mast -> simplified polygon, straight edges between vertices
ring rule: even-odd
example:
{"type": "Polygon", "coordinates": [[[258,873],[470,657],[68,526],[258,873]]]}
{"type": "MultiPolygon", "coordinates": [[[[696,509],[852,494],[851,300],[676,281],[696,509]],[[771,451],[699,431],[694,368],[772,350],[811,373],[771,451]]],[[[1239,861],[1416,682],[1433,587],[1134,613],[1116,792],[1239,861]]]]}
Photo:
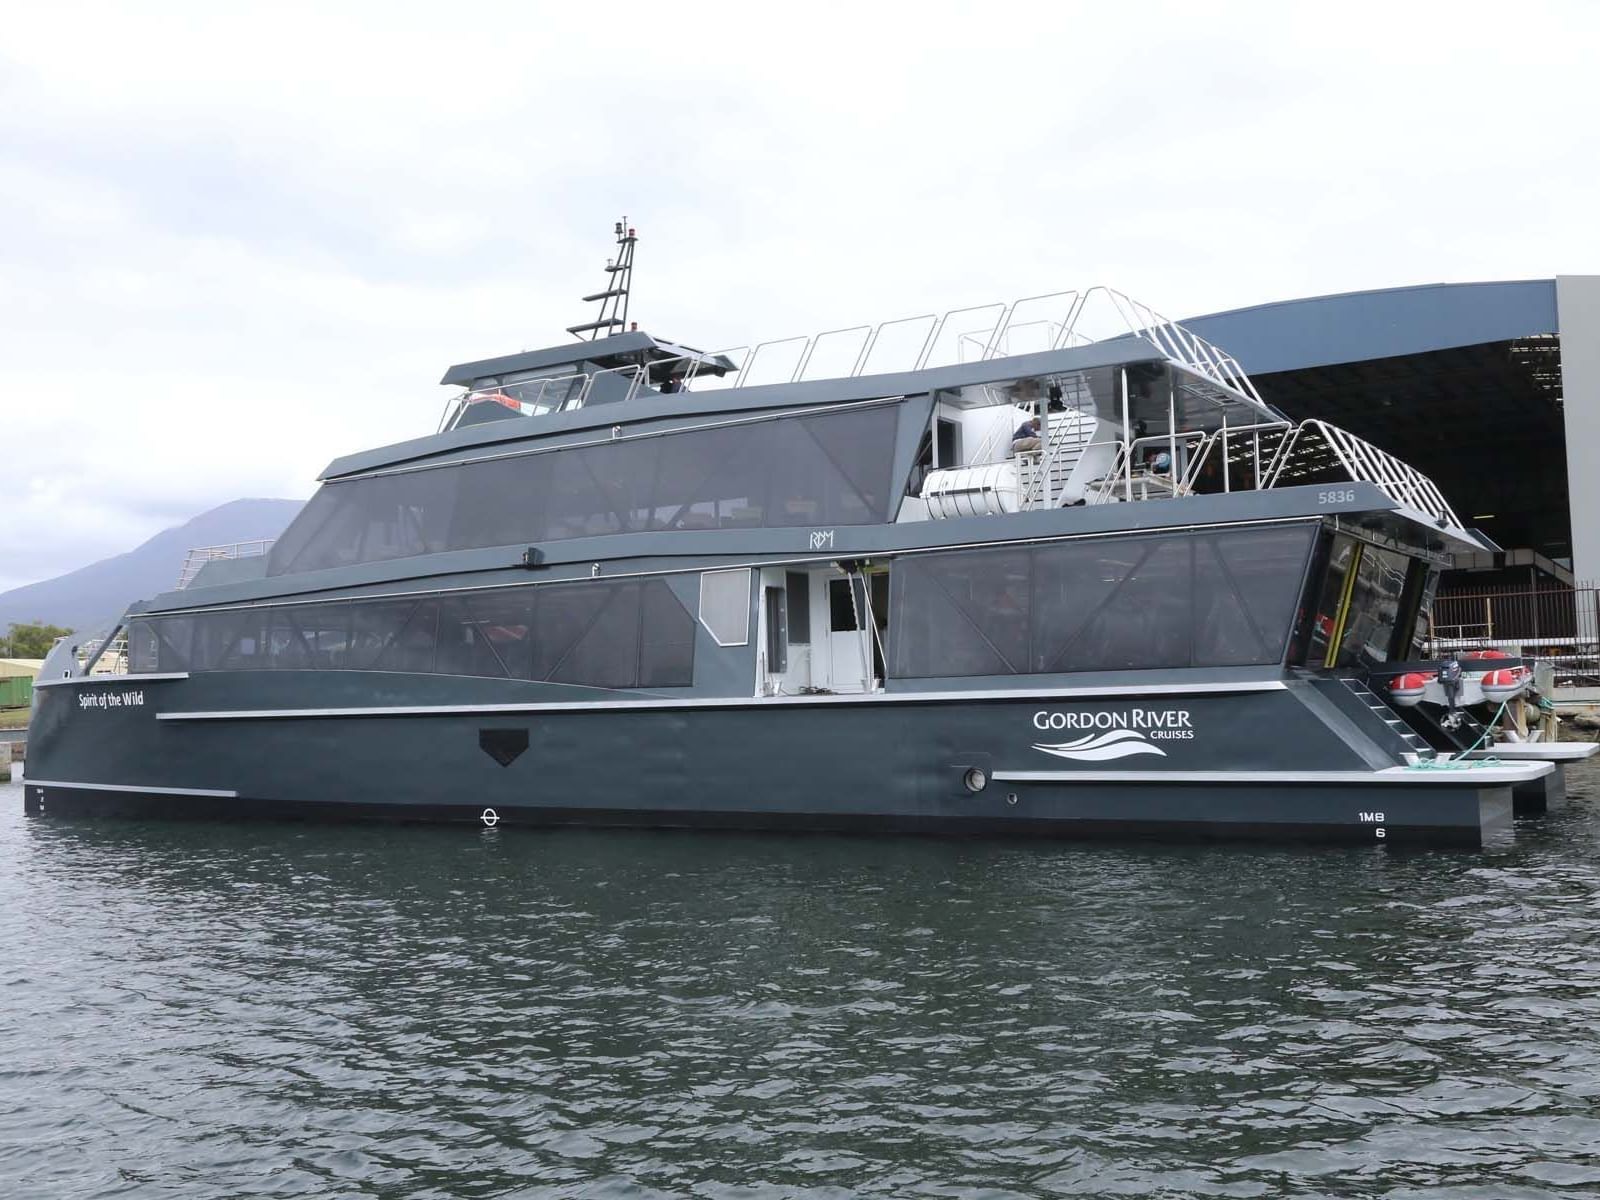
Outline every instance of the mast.
{"type": "Polygon", "coordinates": [[[637,241],[636,230],[628,225],[625,217],[615,224],[616,243],[619,248],[615,258],[608,259],[606,270],[609,276],[608,286],[604,290],[582,297],[584,303],[600,301],[598,320],[567,327],[568,334],[595,340],[627,328],[634,249],[637,241]]]}

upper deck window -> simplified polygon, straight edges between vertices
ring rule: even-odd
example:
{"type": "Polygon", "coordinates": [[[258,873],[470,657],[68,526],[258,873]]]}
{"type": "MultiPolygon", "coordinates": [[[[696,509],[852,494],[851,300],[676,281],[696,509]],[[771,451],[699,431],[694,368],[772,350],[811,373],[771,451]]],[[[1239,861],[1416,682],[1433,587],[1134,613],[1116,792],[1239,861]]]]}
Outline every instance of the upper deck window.
{"type": "Polygon", "coordinates": [[[458,549],[521,545],[603,534],[699,529],[803,527],[882,523],[890,519],[891,482],[898,404],[884,403],[838,411],[730,423],[725,425],[350,479],[324,485],[272,549],[267,574],[279,575],[458,549]]]}
{"type": "Polygon", "coordinates": [[[308,670],[401,672],[519,679],[618,689],[689,686],[693,681],[695,632],[693,618],[663,579],[629,579],[399,597],[364,598],[137,618],[130,622],[131,661],[138,671],[308,670]]]}

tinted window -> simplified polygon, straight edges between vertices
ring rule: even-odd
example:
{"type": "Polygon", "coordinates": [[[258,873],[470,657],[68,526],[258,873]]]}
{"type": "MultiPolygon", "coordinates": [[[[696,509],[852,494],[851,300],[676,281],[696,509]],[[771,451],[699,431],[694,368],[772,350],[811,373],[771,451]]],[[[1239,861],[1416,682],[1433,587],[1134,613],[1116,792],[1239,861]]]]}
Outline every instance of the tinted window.
{"type": "Polygon", "coordinates": [[[652,581],[643,586],[640,604],[639,670],[638,683],[639,687],[686,686],[693,682],[695,621],[664,582],[652,581]]]}
{"type": "Polygon", "coordinates": [[[810,607],[808,577],[800,572],[787,572],[786,577],[788,642],[793,645],[810,644],[810,607]]]}
{"type": "MultiPolygon", "coordinates": [[[[1027,549],[962,554],[915,556],[896,562],[891,572],[898,601],[889,623],[897,665],[895,674],[962,675],[1026,673],[1029,669],[1031,586],[1031,556],[1027,549]],[[940,670],[916,670],[918,658],[937,659],[940,670]]],[[[935,666],[932,660],[920,665],[935,666]]]]}
{"type": "Polygon", "coordinates": [[[889,625],[894,676],[921,677],[1118,670],[1165,667],[1263,665],[1282,661],[1313,533],[1310,525],[1059,542],[1037,546],[907,557],[894,565],[893,615],[889,625]]]}
{"type": "Polygon", "coordinates": [[[788,669],[787,598],[785,588],[770,586],[764,589],[765,619],[765,643],[766,671],[773,673],[782,673],[788,669]]]}
{"type": "Polygon", "coordinates": [[[1284,613],[1294,614],[1306,570],[1306,543],[1298,536],[1282,536],[1282,531],[1262,531],[1243,538],[1230,534],[1198,538],[1195,547],[1196,661],[1208,665],[1250,665],[1277,660],[1283,652],[1284,613]]]}
{"type": "Polygon", "coordinates": [[[1337,659],[1338,665],[1368,664],[1373,665],[1388,661],[1393,649],[1410,562],[1404,555],[1374,546],[1362,544],[1337,659]]]}
{"type": "Polygon", "coordinates": [[[898,405],[884,404],[865,408],[612,441],[449,466],[326,483],[272,549],[268,575],[379,561],[446,550],[519,545],[621,532],[855,524],[887,521],[898,405]]]}
{"type": "MultiPolygon", "coordinates": [[[[586,598],[591,602],[581,617],[581,631],[550,666],[546,679],[556,682],[618,688],[635,686],[637,678],[639,607],[639,584],[629,583],[604,589],[586,598]]],[[[573,587],[572,592],[584,591],[573,587]]]]}
{"type": "Polygon", "coordinates": [[[129,623],[138,671],[203,671],[249,669],[321,669],[370,670],[543,680],[611,688],[689,686],[693,681],[694,619],[663,580],[654,579],[498,590],[403,599],[352,600],[138,619],[129,623]]]}

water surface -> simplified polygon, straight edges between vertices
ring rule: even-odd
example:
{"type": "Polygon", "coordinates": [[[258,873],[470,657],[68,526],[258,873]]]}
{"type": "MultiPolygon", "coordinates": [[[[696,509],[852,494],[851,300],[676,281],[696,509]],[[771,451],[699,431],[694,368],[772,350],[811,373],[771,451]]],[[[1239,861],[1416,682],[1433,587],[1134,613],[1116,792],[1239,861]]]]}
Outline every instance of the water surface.
{"type": "Polygon", "coordinates": [[[1600,771],[1572,775],[1573,802],[1494,852],[1085,845],[1052,842],[45,820],[23,818],[19,786],[0,789],[0,1197],[500,1197],[1203,1196],[1600,1197],[1600,771]]]}

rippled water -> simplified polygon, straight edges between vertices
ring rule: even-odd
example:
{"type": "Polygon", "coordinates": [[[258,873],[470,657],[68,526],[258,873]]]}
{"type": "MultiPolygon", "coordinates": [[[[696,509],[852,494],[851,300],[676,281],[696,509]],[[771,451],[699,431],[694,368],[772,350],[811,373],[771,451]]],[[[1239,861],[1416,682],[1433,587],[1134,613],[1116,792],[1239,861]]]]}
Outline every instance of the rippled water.
{"type": "Polygon", "coordinates": [[[1573,773],[1574,801],[1494,853],[1404,853],[1375,849],[1119,847],[998,841],[25,820],[17,786],[0,788],[0,1196],[746,1197],[751,1196],[1598,1196],[1600,1185],[1600,771],[1573,773]]]}

